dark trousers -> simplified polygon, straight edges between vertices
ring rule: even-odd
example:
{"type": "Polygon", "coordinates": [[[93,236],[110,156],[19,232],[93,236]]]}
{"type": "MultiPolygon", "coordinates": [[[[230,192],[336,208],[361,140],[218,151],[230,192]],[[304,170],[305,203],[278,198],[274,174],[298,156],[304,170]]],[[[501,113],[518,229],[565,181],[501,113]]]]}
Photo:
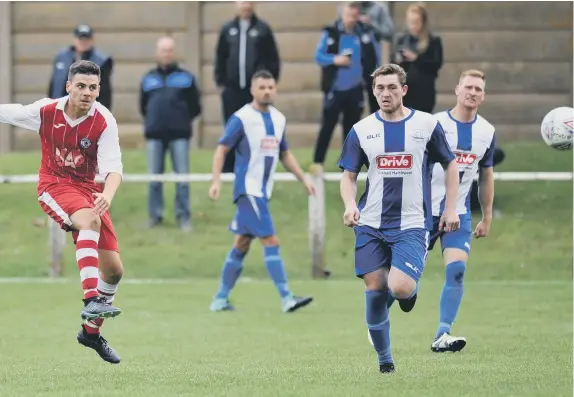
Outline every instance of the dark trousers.
{"type": "MultiPolygon", "coordinates": [[[[470,199],[471,211],[481,211],[480,203],[478,197],[478,185],[477,181],[473,181],[471,188],[471,194],[470,199]]],[[[495,151],[493,161],[494,166],[498,165],[504,160],[505,154],[502,149],[496,148],[495,147],[495,151]]]]}
{"type": "Polygon", "coordinates": [[[364,103],[363,88],[362,85],[346,91],[335,91],[324,94],[322,115],[321,126],[315,147],[314,158],[314,163],[323,164],[325,160],[326,155],[332,136],[334,129],[339,121],[340,115],[343,114],[343,141],[353,126],[353,125],[359,121],[363,113],[364,103]]]}
{"type": "Polygon", "coordinates": [[[403,98],[403,106],[411,108],[423,112],[432,113],[436,103],[436,92],[434,82],[430,82],[430,84],[422,84],[418,83],[411,86],[407,82],[408,88],[407,94],[403,98]]]}
{"type": "MultiPolygon", "coordinates": [[[[253,99],[249,88],[241,89],[237,88],[225,87],[221,93],[223,120],[225,125],[229,119],[234,113],[245,105],[251,102],[253,99]]],[[[232,150],[227,153],[222,171],[224,173],[234,173],[235,155],[234,150],[232,150]]]]}

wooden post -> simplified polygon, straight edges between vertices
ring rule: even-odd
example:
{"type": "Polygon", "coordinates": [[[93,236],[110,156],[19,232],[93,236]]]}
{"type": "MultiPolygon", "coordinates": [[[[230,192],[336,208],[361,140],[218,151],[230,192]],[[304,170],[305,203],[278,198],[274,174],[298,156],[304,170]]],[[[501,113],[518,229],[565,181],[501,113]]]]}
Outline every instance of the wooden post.
{"type": "Polygon", "coordinates": [[[313,278],[329,278],[330,272],[325,269],[324,257],[325,241],[325,190],[323,172],[322,167],[318,166],[313,166],[310,171],[310,178],[316,189],[316,196],[309,196],[309,239],[311,258],[311,273],[313,278]]]}
{"type": "Polygon", "coordinates": [[[48,217],[47,225],[49,230],[49,243],[51,250],[50,273],[50,277],[61,277],[64,273],[64,263],[63,256],[66,243],[66,234],[55,221],[48,217]]]}
{"type": "MultiPolygon", "coordinates": [[[[12,63],[13,61],[11,45],[12,37],[11,14],[11,2],[4,1],[0,3],[0,103],[12,103],[12,63]]],[[[2,123],[0,126],[0,153],[6,153],[11,151],[13,147],[13,131],[11,125],[2,123]]]]}

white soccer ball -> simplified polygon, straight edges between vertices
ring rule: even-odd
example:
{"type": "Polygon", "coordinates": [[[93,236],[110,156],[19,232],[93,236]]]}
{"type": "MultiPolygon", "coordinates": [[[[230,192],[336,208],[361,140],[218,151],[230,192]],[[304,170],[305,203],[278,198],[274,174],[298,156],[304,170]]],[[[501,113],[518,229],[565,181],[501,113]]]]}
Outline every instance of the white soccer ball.
{"type": "Polygon", "coordinates": [[[544,118],[541,124],[541,134],[544,141],[550,147],[560,150],[570,150],[572,147],[574,123],[574,109],[569,107],[559,107],[550,111],[544,118]]]}

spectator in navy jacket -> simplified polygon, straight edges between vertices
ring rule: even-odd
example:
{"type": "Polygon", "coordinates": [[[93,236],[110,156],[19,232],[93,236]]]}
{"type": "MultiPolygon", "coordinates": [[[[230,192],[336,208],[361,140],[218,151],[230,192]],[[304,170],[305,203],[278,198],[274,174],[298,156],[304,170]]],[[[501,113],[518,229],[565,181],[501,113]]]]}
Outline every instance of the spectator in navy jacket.
{"type": "MultiPolygon", "coordinates": [[[[149,71],[142,79],[140,97],[140,111],[144,119],[145,135],[147,142],[148,168],[150,174],[164,174],[165,154],[169,149],[174,173],[189,174],[189,159],[190,141],[192,134],[192,121],[201,113],[200,95],[197,81],[192,73],[178,66],[175,60],[175,43],[171,37],[163,37],[157,41],[157,67],[149,71]]],[[[176,185],[175,210],[176,219],[182,231],[191,231],[191,217],[189,193],[189,183],[179,182],[176,185]]],[[[153,227],[163,222],[163,195],[161,182],[151,182],[149,188],[149,226],[153,227]]]]}
{"type": "MultiPolygon", "coordinates": [[[[278,49],[270,26],[255,14],[253,1],[236,1],[237,11],[236,16],[222,26],[217,44],[214,65],[214,79],[221,93],[223,120],[224,124],[238,110],[253,100],[250,91],[250,83],[253,75],[260,70],[268,70],[278,82],[280,71],[280,61],[278,49]]],[[[223,168],[223,173],[230,173],[234,172],[235,155],[233,151],[228,151],[223,168]]]]}
{"type": "Polygon", "coordinates": [[[109,56],[94,47],[94,34],[93,30],[89,25],[81,24],[76,27],[74,31],[74,44],[61,50],[56,56],[53,62],[53,69],[48,90],[48,97],[53,98],[59,98],[68,95],[66,91],[66,82],[68,78],[69,67],[76,61],[81,60],[88,60],[96,64],[100,67],[100,93],[97,99],[102,105],[111,110],[112,102],[112,95],[111,78],[113,67],[113,59],[109,56]]]}

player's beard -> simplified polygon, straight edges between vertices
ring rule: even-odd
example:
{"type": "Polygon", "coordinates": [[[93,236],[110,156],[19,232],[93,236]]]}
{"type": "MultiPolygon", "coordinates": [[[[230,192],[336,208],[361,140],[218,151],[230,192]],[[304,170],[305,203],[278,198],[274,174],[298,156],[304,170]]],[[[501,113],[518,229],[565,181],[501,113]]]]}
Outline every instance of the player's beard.
{"type": "Polygon", "coordinates": [[[258,101],[257,100],[258,106],[265,108],[273,104],[273,102],[270,97],[267,99],[263,98],[262,100],[258,101]]]}

